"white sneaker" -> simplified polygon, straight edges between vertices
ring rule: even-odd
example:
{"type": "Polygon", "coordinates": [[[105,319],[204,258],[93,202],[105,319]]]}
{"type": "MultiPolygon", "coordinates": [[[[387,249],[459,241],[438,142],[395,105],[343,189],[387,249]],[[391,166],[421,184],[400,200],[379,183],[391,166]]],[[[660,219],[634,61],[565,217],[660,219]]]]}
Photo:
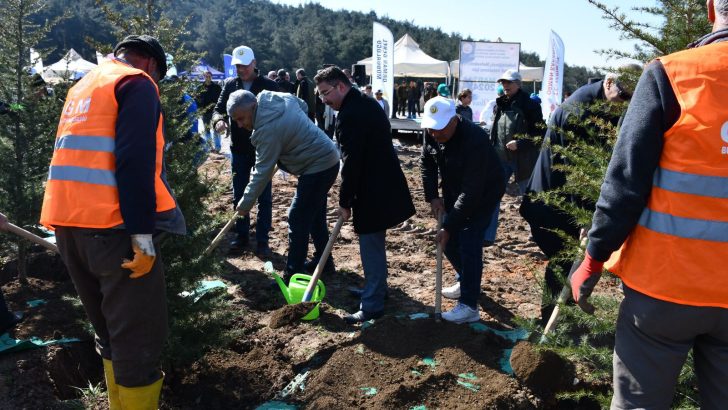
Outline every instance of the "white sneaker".
{"type": "Polygon", "coordinates": [[[453,309],[447,312],[442,313],[442,319],[455,323],[467,323],[476,322],[480,320],[479,312],[478,309],[474,309],[464,304],[458,303],[453,309]]]}
{"type": "Polygon", "coordinates": [[[449,299],[457,299],[459,298],[461,294],[460,289],[460,282],[456,282],[456,284],[446,288],[443,288],[441,292],[442,296],[449,299]]]}

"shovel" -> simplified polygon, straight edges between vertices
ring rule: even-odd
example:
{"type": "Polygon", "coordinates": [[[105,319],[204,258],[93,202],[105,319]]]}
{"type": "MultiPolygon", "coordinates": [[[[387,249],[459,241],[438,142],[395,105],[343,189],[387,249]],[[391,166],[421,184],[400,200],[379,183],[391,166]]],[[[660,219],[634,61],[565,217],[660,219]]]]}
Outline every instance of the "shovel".
{"type": "MultiPolygon", "coordinates": [[[[437,241],[436,258],[436,266],[435,289],[435,307],[434,316],[436,321],[439,322],[441,319],[441,309],[442,287],[442,268],[443,250],[441,244],[437,241]]],[[[437,231],[439,232],[442,226],[442,221],[443,219],[441,214],[438,215],[437,231]]]]}
{"type": "MultiPolygon", "coordinates": [[[[560,311],[560,306],[568,302],[571,295],[570,279],[572,275],[578,268],[581,264],[583,258],[577,258],[573,262],[566,280],[567,282],[563,287],[557,299],[555,306],[549,319],[544,329],[544,331],[539,343],[545,343],[547,336],[553,329],[557,322],[560,311]]],[[[582,302],[591,306],[593,313],[593,306],[585,300],[582,302]]]]}
{"type": "MultiPolygon", "coordinates": [[[[204,252],[204,256],[208,256],[219,244],[225,236],[235,224],[236,221],[239,216],[237,209],[235,212],[226,224],[216,236],[209,245],[204,252]]],[[[236,206],[236,210],[240,205],[243,198],[241,197],[236,206]]],[[[278,166],[276,166],[271,177],[278,171],[278,166]]]]}
{"type": "MultiPolygon", "coordinates": [[[[56,253],[59,253],[58,248],[56,245],[32,233],[9,222],[8,222],[6,230],[32,242],[42,246],[56,253]]],[[[4,217],[6,216],[0,213],[0,216],[4,217]]]]}
{"type": "Polygon", "coordinates": [[[337,237],[344,222],[343,218],[340,214],[324,250],[315,269],[310,281],[302,297],[302,302],[310,302],[312,294],[322,272],[333,247],[333,245],[337,237]]]}

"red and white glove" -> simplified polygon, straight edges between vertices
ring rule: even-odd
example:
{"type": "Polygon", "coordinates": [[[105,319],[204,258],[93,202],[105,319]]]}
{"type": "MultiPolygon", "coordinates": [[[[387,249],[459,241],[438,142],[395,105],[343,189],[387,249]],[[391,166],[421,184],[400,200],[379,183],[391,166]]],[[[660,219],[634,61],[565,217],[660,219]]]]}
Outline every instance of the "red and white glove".
{"type": "Polygon", "coordinates": [[[594,307],[587,301],[592,293],[601,276],[604,263],[596,260],[586,250],[584,259],[578,268],[569,278],[573,299],[578,304],[581,309],[590,314],[594,312],[594,307]]]}

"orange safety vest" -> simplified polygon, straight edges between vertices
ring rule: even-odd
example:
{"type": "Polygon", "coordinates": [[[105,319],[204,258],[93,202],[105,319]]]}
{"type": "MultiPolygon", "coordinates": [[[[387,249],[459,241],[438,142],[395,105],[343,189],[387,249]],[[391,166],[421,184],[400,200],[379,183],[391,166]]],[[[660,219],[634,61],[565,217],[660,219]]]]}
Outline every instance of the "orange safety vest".
{"type": "MultiPolygon", "coordinates": [[[[109,228],[123,224],[115,175],[115,128],[118,112],[118,105],[115,94],[115,86],[125,77],[140,74],[153,81],[146,73],[118,60],[113,60],[103,63],[83,77],[78,83],[69,90],[60,119],[41,212],[41,224],[51,229],[55,226],[67,226],[91,228],[109,228]]],[[[156,212],[171,210],[177,206],[162,178],[164,141],[163,130],[163,119],[160,113],[156,135],[156,165],[155,176],[156,212]]]]}
{"type": "Polygon", "coordinates": [[[627,286],[654,298],[680,304],[728,308],[728,267],[724,263],[728,264],[728,113],[726,102],[728,96],[728,42],[720,42],[676,53],[660,58],[681,108],[681,115],[677,121],[664,135],[664,145],[659,164],[653,179],[653,187],[647,204],[636,226],[622,247],[618,257],[611,259],[606,268],[619,275],[627,286]]]}

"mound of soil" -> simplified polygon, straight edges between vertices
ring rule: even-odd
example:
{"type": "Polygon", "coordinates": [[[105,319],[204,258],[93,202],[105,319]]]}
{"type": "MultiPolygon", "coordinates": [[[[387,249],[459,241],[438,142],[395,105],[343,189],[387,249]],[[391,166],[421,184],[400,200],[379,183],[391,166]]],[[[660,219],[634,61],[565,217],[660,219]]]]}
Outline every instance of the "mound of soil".
{"type": "Polygon", "coordinates": [[[529,342],[519,342],[513,350],[510,359],[515,376],[533,391],[545,397],[552,397],[555,393],[572,389],[575,376],[575,369],[572,363],[563,358],[555,352],[546,350],[539,350],[529,342]]]}
{"type": "Polygon", "coordinates": [[[269,328],[276,329],[285,326],[301,319],[314,309],[318,302],[304,302],[291,305],[286,305],[272,313],[269,324],[269,328]]]}
{"type": "Polygon", "coordinates": [[[465,409],[482,408],[536,408],[538,404],[536,399],[500,369],[498,362],[509,342],[491,333],[477,333],[467,326],[429,320],[413,320],[389,317],[381,320],[366,329],[347,346],[336,349],[326,361],[311,371],[301,398],[306,408],[315,409],[325,404],[331,408],[411,408],[424,405],[428,408],[465,409]]]}

